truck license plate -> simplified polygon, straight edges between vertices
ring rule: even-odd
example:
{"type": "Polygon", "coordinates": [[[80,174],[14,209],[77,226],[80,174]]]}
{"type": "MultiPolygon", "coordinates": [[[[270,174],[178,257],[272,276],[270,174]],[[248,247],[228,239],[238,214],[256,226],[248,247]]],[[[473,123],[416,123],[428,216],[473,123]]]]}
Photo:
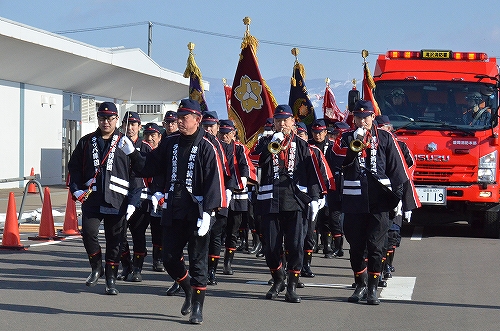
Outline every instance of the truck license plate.
{"type": "Polygon", "coordinates": [[[422,204],[442,205],[446,205],[446,188],[436,187],[430,187],[416,186],[416,191],[422,204]]]}

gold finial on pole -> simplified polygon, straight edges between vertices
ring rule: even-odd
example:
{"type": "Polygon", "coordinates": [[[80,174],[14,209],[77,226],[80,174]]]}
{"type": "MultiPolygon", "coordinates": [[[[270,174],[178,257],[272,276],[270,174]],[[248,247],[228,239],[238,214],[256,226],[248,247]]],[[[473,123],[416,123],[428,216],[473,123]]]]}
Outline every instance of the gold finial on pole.
{"type": "Polygon", "coordinates": [[[367,57],[368,57],[369,53],[367,50],[363,49],[361,53],[362,56],[365,61],[367,57]]]}
{"type": "Polygon", "coordinates": [[[357,81],[354,77],[352,80],[353,81],[351,81],[354,86],[356,86],[357,81]]]}
{"type": "Polygon", "coordinates": [[[189,51],[192,52],[194,50],[195,46],[195,44],[191,42],[190,41],[187,45],[189,51]]]}
{"type": "Polygon", "coordinates": [[[325,82],[328,86],[330,83],[330,78],[327,77],[325,80],[325,82]]]}
{"type": "Polygon", "coordinates": [[[245,18],[244,16],[243,22],[246,26],[246,34],[249,34],[249,26],[251,22],[251,21],[250,17],[246,16],[245,18]]]}
{"type": "Polygon", "coordinates": [[[228,83],[227,82],[226,78],[222,78],[222,82],[224,86],[228,83]]]}

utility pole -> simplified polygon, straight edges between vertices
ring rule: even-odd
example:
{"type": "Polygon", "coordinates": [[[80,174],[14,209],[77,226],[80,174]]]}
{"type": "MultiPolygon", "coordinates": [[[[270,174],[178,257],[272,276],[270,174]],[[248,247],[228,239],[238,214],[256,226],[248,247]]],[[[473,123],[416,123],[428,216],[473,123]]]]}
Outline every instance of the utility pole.
{"type": "Polygon", "coordinates": [[[152,22],[149,21],[148,28],[148,56],[151,57],[151,53],[152,39],[152,30],[153,26],[152,22]]]}

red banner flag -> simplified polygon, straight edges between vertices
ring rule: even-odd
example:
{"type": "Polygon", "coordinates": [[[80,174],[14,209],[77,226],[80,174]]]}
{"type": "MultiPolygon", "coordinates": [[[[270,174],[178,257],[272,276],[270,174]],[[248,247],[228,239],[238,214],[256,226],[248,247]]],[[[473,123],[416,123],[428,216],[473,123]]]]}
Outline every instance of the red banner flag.
{"type": "Polygon", "coordinates": [[[232,87],[228,85],[225,78],[223,78],[223,84],[225,97],[226,105],[228,113],[230,112],[231,104],[232,91],[232,87]]]}
{"type": "Polygon", "coordinates": [[[258,136],[262,131],[267,118],[272,117],[275,108],[277,104],[270,90],[260,72],[255,54],[258,42],[256,38],[250,35],[247,28],[241,47],[240,59],[236,71],[232,88],[232,95],[230,101],[230,109],[228,112],[229,118],[235,123],[240,141],[250,149],[256,143],[258,136]]]}
{"type": "Polygon", "coordinates": [[[375,83],[368,67],[368,64],[365,60],[364,64],[364,68],[363,89],[363,100],[367,100],[372,102],[374,108],[374,112],[376,116],[381,114],[380,109],[373,95],[372,91],[375,87],[375,83]]]}
{"type": "Polygon", "coordinates": [[[345,120],[346,114],[340,110],[336,103],[334,94],[329,84],[329,79],[327,79],[324,97],[323,98],[323,103],[322,107],[324,115],[324,118],[329,120],[333,122],[341,122],[345,120]]]}

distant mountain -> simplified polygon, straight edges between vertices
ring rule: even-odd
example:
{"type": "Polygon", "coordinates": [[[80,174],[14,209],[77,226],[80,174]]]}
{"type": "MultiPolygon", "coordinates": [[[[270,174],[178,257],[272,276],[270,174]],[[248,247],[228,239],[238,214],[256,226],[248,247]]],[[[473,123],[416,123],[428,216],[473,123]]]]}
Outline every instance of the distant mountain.
{"type": "MultiPolygon", "coordinates": [[[[218,78],[213,78],[203,77],[203,80],[210,82],[210,89],[205,95],[209,110],[217,111],[219,118],[227,118],[227,114],[222,79],[218,78]]],[[[309,94],[311,100],[315,108],[316,115],[319,119],[323,117],[322,106],[322,99],[324,95],[326,85],[324,79],[313,79],[305,81],[309,94]]],[[[290,90],[290,77],[278,77],[266,80],[278,104],[287,104],[290,90]]],[[[335,96],[337,104],[342,111],[346,108],[348,91],[352,89],[352,81],[346,81],[331,80],[330,85],[335,96]]],[[[232,79],[227,79],[227,84],[232,86],[232,79]]],[[[360,89],[359,85],[357,88],[360,89]]]]}

